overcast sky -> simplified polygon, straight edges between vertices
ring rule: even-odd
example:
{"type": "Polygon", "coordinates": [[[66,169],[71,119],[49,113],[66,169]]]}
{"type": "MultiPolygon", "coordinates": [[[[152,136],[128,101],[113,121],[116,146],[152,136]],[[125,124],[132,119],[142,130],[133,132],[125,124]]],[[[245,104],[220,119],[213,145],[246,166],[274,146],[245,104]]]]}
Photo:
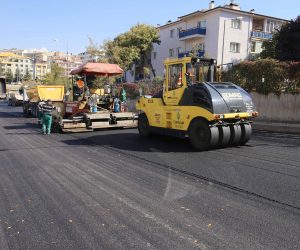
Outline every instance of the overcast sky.
{"type": "MultiPolygon", "coordinates": [[[[91,37],[97,44],[101,44],[105,39],[112,39],[119,34],[126,31],[132,26],[138,23],[145,23],[153,25],[164,24],[169,20],[175,21],[178,17],[194,11],[208,8],[209,0],[190,0],[186,1],[180,0],[149,0],[145,1],[139,0],[116,0],[110,1],[104,0],[50,0],[2,0],[0,19],[1,26],[0,49],[15,48],[25,49],[46,47],[49,51],[66,51],[68,47],[69,52],[76,53],[83,52],[89,43],[88,37],[91,37]]],[[[236,0],[235,2],[240,4],[242,10],[248,11],[255,8],[256,13],[277,17],[290,20],[296,18],[300,13],[300,0],[236,0]]],[[[230,2],[229,0],[216,0],[214,5],[218,6],[230,2]]]]}

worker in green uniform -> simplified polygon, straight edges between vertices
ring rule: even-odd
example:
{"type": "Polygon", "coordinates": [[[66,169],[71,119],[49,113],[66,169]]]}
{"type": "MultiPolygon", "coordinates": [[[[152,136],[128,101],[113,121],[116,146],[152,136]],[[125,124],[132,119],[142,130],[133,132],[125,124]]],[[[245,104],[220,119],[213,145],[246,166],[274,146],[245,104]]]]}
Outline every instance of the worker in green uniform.
{"type": "Polygon", "coordinates": [[[45,134],[49,134],[51,133],[52,117],[52,112],[55,108],[55,106],[53,106],[52,102],[49,98],[46,103],[43,105],[42,106],[43,117],[42,120],[42,132],[45,136],[45,134]]]}

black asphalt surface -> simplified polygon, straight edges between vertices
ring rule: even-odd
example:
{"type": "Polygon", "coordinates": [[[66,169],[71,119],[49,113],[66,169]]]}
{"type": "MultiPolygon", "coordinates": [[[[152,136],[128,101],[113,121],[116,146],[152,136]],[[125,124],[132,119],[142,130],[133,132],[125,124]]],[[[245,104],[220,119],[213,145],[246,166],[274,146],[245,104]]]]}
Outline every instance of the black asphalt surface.
{"type": "Polygon", "coordinates": [[[300,135],[255,131],[251,140],[246,146],[220,149],[203,152],[195,152],[188,141],[159,136],[148,139],[140,138],[136,129],[106,130],[85,133],[41,135],[35,119],[23,118],[19,107],[9,107],[1,102],[0,112],[0,249],[164,249],[300,249],[300,135]]]}

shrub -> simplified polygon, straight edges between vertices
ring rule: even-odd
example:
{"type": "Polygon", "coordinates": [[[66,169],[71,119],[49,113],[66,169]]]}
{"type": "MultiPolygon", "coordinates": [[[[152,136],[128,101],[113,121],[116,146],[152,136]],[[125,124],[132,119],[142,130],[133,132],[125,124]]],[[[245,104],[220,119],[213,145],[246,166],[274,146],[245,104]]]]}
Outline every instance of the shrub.
{"type": "MultiPolygon", "coordinates": [[[[299,87],[300,77],[300,63],[298,62],[289,63],[285,62],[281,62],[273,59],[260,59],[262,60],[242,62],[238,64],[233,66],[233,78],[234,82],[242,87],[248,91],[255,91],[262,94],[275,93],[279,94],[284,91],[292,92],[296,92],[299,87]]],[[[229,69],[227,72],[222,72],[222,79],[226,79],[230,76],[231,72],[229,69]]]]}
{"type": "Polygon", "coordinates": [[[154,95],[160,91],[161,89],[162,91],[163,83],[163,78],[161,77],[157,77],[152,80],[141,80],[137,82],[138,85],[141,90],[143,95],[154,95]]]}
{"type": "Polygon", "coordinates": [[[138,84],[134,83],[125,83],[124,82],[123,87],[126,92],[127,98],[131,99],[135,99],[136,98],[140,95],[139,91],[139,87],[138,84]]]}

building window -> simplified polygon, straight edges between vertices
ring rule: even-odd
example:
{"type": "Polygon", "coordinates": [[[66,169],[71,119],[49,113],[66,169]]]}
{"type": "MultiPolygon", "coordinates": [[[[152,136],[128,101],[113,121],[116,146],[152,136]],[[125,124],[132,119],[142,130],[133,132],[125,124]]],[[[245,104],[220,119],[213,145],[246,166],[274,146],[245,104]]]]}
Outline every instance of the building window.
{"type": "Polygon", "coordinates": [[[170,30],[170,37],[173,38],[174,36],[174,29],[170,30]]]}
{"type": "Polygon", "coordinates": [[[200,44],[196,44],[195,49],[198,51],[204,51],[205,49],[205,44],[203,43],[198,43],[200,44]]]}
{"type": "Polygon", "coordinates": [[[169,56],[172,57],[174,56],[174,49],[169,49],[169,56]]]}
{"type": "Polygon", "coordinates": [[[157,53],[155,52],[153,52],[153,59],[155,60],[157,56],[157,53]]]}
{"type": "Polygon", "coordinates": [[[205,29],[207,24],[206,20],[202,20],[198,22],[197,26],[200,28],[204,28],[205,29]]]}
{"type": "Polygon", "coordinates": [[[266,28],[266,32],[271,33],[272,33],[277,30],[280,29],[281,25],[281,23],[279,22],[268,20],[267,21],[266,28]]]}
{"type": "Polygon", "coordinates": [[[236,43],[232,42],[230,44],[230,52],[239,53],[240,51],[240,43],[236,43]]]}
{"type": "Polygon", "coordinates": [[[251,52],[254,53],[261,53],[262,51],[262,42],[258,41],[253,41],[251,44],[251,52]]]}
{"type": "Polygon", "coordinates": [[[178,57],[181,52],[182,54],[182,49],[183,48],[180,47],[176,48],[177,55],[178,57]]]}
{"type": "Polygon", "coordinates": [[[232,19],[231,22],[231,27],[235,29],[241,29],[241,20],[237,19],[232,19]]]}

